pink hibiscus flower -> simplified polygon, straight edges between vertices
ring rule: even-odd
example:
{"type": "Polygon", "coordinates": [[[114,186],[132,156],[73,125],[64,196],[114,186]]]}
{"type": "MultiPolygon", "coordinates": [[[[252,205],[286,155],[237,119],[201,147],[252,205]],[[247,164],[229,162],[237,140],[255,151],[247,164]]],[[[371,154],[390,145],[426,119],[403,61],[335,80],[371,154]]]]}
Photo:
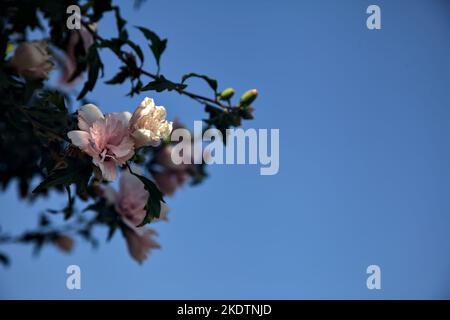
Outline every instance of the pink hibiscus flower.
{"type": "MultiPolygon", "coordinates": [[[[119,186],[119,192],[116,192],[113,188],[109,187],[104,188],[102,196],[110,203],[114,205],[115,209],[120,216],[125,225],[123,229],[124,236],[125,236],[130,254],[134,259],[140,263],[147,257],[149,250],[159,248],[161,246],[151,238],[157,233],[153,230],[147,229],[143,227],[135,227],[143,221],[146,213],[145,208],[149,195],[141,181],[135,176],[128,172],[123,172],[120,179],[119,186]]],[[[155,221],[167,220],[168,208],[165,204],[161,202],[161,207],[160,218],[155,221]]]]}
{"type": "Polygon", "coordinates": [[[88,104],[81,107],[78,112],[78,126],[80,130],[75,130],[68,132],[68,136],[74,145],[93,158],[93,162],[101,171],[102,175],[105,180],[111,181],[115,180],[116,174],[116,166],[122,165],[134,155],[134,140],[129,136],[128,129],[128,124],[131,114],[127,112],[119,113],[112,113],[105,116],[98,107],[92,104],[88,104]]]}
{"type": "Polygon", "coordinates": [[[145,229],[137,230],[129,228],[125,228],[124,233],[127,243],[129,254],[137,261],[141,264],[148,256],[149,252],[153,249],[157,249],[161,248],[160,246],[152,237],[157,235],[156,231],[149,229],[145,229]]]}

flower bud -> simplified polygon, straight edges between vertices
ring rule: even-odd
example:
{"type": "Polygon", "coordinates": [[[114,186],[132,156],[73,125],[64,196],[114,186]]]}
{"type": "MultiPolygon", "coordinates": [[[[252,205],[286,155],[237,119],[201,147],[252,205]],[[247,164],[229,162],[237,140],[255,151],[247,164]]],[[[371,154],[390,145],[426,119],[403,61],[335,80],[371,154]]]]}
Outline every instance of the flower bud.
{"type": "Polygon", "coordinates": [[[54,241],[55,244],[61,251],[69,253],[72,251],[74,244],[74,240],[70,237],[66,235],[59,235],[54,241]]]}
{"type": "Polygon", "coordinates": [[[246,92],[241,96],[240,101],[240,106],[247,106],[249,105],[257,98],[258,92],[256,89],[253,89],[246,92]]]}
{"type": "Polygon", "coordinates": [[[24,42],[19,45],[15,51],[13,56],[10,61],[10,64],[15,71],[20,75],[30,79],[47,79],[49,73],[53,67],[53,63],[50,55],[47,50],[48,46],[46,40],[39,40],[41,41],[24,42]]]}
{"type": "Polygon", "coordinates": [[[221,100],[227,100],[231,99],[234,96],[235,92],[233,88],[227,88],[220,93],[218,97],[221,100]]]}
{"type": "Polygon", "coordinates": [[[5,55],[7,55],[13,51],[14,49],[14,45],[12,43],[8,43],[5,51],[5,55]]]}

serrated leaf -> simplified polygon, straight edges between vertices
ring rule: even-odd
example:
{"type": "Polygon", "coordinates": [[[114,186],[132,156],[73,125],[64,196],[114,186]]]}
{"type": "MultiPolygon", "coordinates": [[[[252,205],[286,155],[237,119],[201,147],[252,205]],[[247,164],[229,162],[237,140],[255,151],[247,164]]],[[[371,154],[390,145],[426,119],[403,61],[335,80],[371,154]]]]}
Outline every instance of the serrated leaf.
{"type": "Polygon", "coordinates": [[[158,66],[160,65],[160,59],[162,54],[165,50],[167,45],[167,39],[162,39],[154,32],[144,27],[138,26],[135,27],[140,30],[143,34],[145,38],[151,42],[149,46],[154,56],[158,66]]]}

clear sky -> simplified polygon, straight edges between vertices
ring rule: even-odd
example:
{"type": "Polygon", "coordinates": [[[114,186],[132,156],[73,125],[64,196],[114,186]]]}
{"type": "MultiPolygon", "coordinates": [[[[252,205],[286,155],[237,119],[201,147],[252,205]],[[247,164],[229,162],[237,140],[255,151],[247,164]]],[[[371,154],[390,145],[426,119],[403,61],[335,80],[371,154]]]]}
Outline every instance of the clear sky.
{"type": "MultiPolygon", "coordinates": [[[[177,1],[149,0],[137,11],[123,1],[122,10],[131,25],[145,25],[170,40],[162,61],[162,72],[173,80],[188,72],[205,73],[219,79],[220,88],[232,86],[239,92],[256,87],[261,94],[256,103],[255,121],[245,123],[245,128],[280,128],[280,172],[274,176],[260,176],[258,167],[253,165],[213,166],[208,169],[212,177],[199,187],[186,187],[169,199],[170,223],[156,225],[163,250],[156,251],[141,267],[128,256],[124,240],[118,233],[109,245],[102,242],[99,250],[92,250],[88,244],[79,240],[72,256],[47,247],[38,258],[31,258],[31,248],[24,246],[3,246],[13,259],[10,269],[0,268],[0,298],[59,298],[63,299],[120,298],[132,299],[199,298],[328,298],[450,298],[450,5],[445,1],[334,1],[177,1]],[[382,30],[372,32],[366,28],[366,7],[378,3],[382,12],[382,30]],[[82,273],[82,290],[66,290],[66,267],[70,264],[80,265],[82,273]],[[382,290],[367,290],[366,285],[366,267],[372,264],[381,266],[382,290]]],[[[33,228],[38,212],[47,207],[63,207],[66,198],[57,196],[30,205],[19,202],[13,187],[0,196],[1,206],[0,224],[8,231],[19,232],[25,227],[33,228]]],[[[178,116],[189,126],[204,116],[201,106],[173,93],[151,94],[157,103],[166,107],[170,118],[178,116]]],[[[102,85],[89,98],[106,111],[133,110],[143,97],[125,98],[127,88],[102,85]]],[[[98,27],[101,34],[108,35],[115,30],[111,16],[98,27]]],[[[110,54],[103,54],[110,79],[117,63],[110,54]]],[[[143,38],[133,30],[135,40],[143,44],[143,38]]],[[[103,240],[106,233],[102,230],[97,233],[103,240]]],[[[195,89],[208,91],[199,84],[195,89]]]]}

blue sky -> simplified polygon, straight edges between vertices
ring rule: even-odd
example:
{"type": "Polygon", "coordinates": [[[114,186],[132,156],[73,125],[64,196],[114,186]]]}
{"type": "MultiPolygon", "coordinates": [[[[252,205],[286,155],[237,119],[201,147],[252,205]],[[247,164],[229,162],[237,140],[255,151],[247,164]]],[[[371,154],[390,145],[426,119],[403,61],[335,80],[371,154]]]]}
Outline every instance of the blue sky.
{"type": "MultiPolygon", "coordinates": [[[[199,187],[186,187],[167,201],[171,208],[170,223],[155,225],[163,249],[154,253],[142,267],[129,258],[124,241],[118,233],[109,245],[102,242],[98,251],[79,240],[72,256],[47,247],[38,258],[31,258],[31,248],[23,246],[6,246],[1,249],[11,254],[12,266],[8,269],[0,268],[0,298],[40,298],[211,299],[220,298],[311,299],[450,298],[450,112],[450,19],[450,6],[444,1],[248,1],[148,1],[137,11],[124,4],[121,9],[131,25],[145,25],[170,40],[162,61],[162,72],[173,80],[188,72],[206,73],[218,79],[221,88],[232,86],[239,92],[258,87],[260,95],[256,103],[255,121],[245,123],[245,128],[280,128],[280,172],[274,176],[259,176],[259,167],[249,165],[213,166],[208,169],[212,177],[199,187]],[[70,291],[65,288],[66,266],[78,264],[82,271],[82,289],[70,291]],[[366,28],[366,7],[378,3],[382,12],[382,30],[371,31],[366,28]],[[366,285],[366,267],[372,264],[381,266],[382,290],[367,290],[366,285]]],[[[5,230],[17,232],[34,226],[38,212],[45,208],[64,206],[65,198],[54,195],[31,206],[19,201],[13,187],[0,196],[1,208],[0,223],[5,230]]],[[[89,98],[106,111],[133,110],[143,97],[125,98],[127,88],[102,85],[89,98]]],[[[150,95],[168,110],[168,117],[179,116],[188,126],[204,116],[200,105],[171,93],[150,95]]],[[[106,36],[114,31],[112,16],[99,26],[99,32],[106,36]]],[[[109,79],[117,63],[110,54],[103,54],[109,79]]],[[[207,93],[207,89],[196,83],[194,89],[207,93]]],[[[143,44],[141,36],[133,30],[132,35],[143,44]]],[[[97,234],[104,239],[106,231],[100,230],[97,234]]]]}

